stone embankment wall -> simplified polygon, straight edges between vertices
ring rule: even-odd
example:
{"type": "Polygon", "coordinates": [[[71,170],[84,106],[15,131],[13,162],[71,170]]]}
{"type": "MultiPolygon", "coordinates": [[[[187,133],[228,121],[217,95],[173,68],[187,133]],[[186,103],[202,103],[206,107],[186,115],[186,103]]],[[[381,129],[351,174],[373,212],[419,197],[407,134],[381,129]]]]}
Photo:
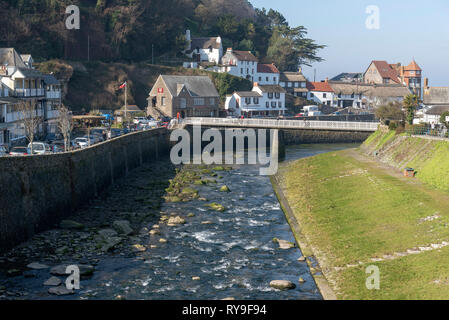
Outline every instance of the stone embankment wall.
{"type": "Polygon", "coordinates": [[[370,132],[357,132],[333,131],[311,130],[283,130],[283,139],[285,145],[302,144],[329,143],[360,143],[366,140],[372,133],[370,132]]]}
{"type": "Polygon", "coordinates": [[[96,196],[118,179],[126,175],[128,171],[139,166],[144,162],[149,162],[169,153],[169,132],[165,129],[157,129],[129,134],[85,149],[67,153],[22,157],[4,157],[0,159],[0,252],[30,238],[35,233],[46,229],[52,226],[88,200],[96,196]]]}

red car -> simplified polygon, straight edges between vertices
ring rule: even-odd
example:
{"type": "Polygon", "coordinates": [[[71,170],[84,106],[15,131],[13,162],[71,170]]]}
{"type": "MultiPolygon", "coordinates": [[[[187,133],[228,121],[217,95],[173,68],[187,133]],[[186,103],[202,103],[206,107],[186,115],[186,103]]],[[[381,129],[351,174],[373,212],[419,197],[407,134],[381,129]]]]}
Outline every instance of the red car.
{"type": "Polygon", "coordinates": [[[29,154],[29,151],[27,147],[13,147],[10,152],[9,154],[12,156],[25,156],[29,154]]]}
{"type": "Polygon", "coordinates": [[[304,117],[304,113],[299,113],[294,116],[295,118],[304,117]]]}

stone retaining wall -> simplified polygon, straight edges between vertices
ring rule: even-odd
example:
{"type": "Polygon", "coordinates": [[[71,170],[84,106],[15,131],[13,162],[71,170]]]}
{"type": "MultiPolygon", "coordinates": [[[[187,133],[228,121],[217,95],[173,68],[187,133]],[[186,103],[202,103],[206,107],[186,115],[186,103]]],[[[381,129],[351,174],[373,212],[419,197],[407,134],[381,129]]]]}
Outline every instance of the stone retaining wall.
{"type": "Polygon", "coordinates": [[[97,195],[119,178],[126,175],[128,171],[139,166],[144,162],[149,162],[169,152],[169,133],[165,128],[133,133],[85,149],[67,153],[22,157],[4,157],[0,159],[0,252],[30,238],[33,234],[51,227],[79,206],[97,195]]]}
{"type": "Polygon", "coordinates": [[[360,143],[366,140],[372,133],[372,132],[329,131],[317,130],[284,130],[283,137],[285,145],[302,144],[329,143],[360,143]]]}

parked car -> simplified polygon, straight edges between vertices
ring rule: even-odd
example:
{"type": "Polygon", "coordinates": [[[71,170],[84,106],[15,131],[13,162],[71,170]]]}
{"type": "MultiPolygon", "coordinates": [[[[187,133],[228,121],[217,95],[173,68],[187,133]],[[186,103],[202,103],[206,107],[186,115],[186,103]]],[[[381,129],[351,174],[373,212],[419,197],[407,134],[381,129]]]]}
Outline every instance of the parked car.
{"type": "Polygon", "coordinates": [[[44,142],[33,142],[31,145],[31,142],[28,146],[28,150],[32,150],[32,154],[44,154],[51,153],[52,151],[50,145],[44,142]]]}
{"type": "Polygon", "coordinates": [[[133,119],[133,123],[136,124],[146,124],[152,120],[150,120],[144,117],[137,117],[133,119]]]}
{"type": "Polygon", "coordinates": [[[74,138],[74,142],[80,146],[80,148],[85,148],[89,146],[89,139],[86,137],[79,137],[75,139],[74,138]]]}
{"type": "Polygon", "coordinates": [[[18,147],[13,147],[9,153],[9,155],[14,156],[23,156],[28,155],[30,154],[30,150],[27,147],[23,146],[16,146],[18,147]]]}
{"type": "Polygon", "coordinates": [[[112,128],[111,131],[111,138],[114,138],[122,135],[123,134],[121,129],[116,128],[112,128]]]}

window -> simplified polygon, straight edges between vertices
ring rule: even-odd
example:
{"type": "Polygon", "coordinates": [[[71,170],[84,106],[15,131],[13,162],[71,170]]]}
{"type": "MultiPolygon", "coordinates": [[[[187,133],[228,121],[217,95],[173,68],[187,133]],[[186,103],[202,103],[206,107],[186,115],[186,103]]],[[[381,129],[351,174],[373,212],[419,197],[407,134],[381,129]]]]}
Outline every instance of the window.
{"type": "Polygon", "coordinates": [[[247,98],[249,97],[245,98],[245,102],[248,106],[251,102],[251,98],[247,98]]]}
{"type": "Polygon", "coordinates": [[[186,108],[186,99],[185,98],[181,98],[180,101],[180,108],[186,108]]]}
{"type": "Polygon", "coordinates": [[[262,79],[262,77],[257,78],[259,79],[260,82],[262,79]]]}
{"type": "Polygon", "coordinates": [[[165,97],[161,97],[161,105],[164,106],[166,105],[166,98],[165,97]]]}
{"type": "Polygon", "coordinates": [[[338,95],[338,98],[341,98],[342,96],[340,92],[338,95]]]}
{"type": "Polygon", "coordinates": [[[299,83],[297,82],[295,82],[294,85],[294,87],[298,88],[299,87],[299,83]]]}
{"type": "Polygon", "coordinates": [[[301,87],[304,88],[306,87],[306,82],[301,82],[301,87]]]}
{"type": "Polygon", "coordinates": [[[214,98],[210,98],[210,105],[214,105],[215,103],[215,99],[214,98]]]}
{"type": "Polygon", "coordinates": [[[241,68],[241,72],[239,73],[243,74],[243,68],[241,68]]]}
{"type": "Polygon", "coordinates": [[[267,100],[266,104],[266,108],[269,108],[269,102],[267,100]]]}
{"type": "Polygon", "coordinates": [[[276,107],[276,102],[274,101],[271,102],[271,107],[274,108],[276,107]]]}
{"type": "Polygon", "coordinates": [[[269,99],[273,99],[273,94],[274,93],[270,92],[269,91],[268,96],[269,99]]]}
{"type": "Polygon", "coordinates": [[[194,105],[198,106],[200,105],[204,105],[204,99],[202,98],[194,98],[194,105]]]}
{"type": "Polygon", "coordinates": [[[323,93],[323,98],[326,98],[327,96],[327,94],[325,93],[323,93]]]}
{"type": "Polygon", "coordinates": [[[273,77],[273,82],[276,83],[277,81],[276,77],[273,77]]]}
{"type": "Polygon", "coordinates": [[[255,97],[253,99],[254,104],[259,104],[259,98],[255,97]]]}
{"type": "Polygon", "coordinates": [[[292,82],[289,82],[287,83],[288,87],[292,87],[292,82]]]}
{"type": "Polygon", "coordinates": [[[266,77],[266,81],[268,82],[269,81],[269,77],[266,77]]]}
{"type": "Polygon", "coordinates": [[[280,93],[278,92],[275,93],[275,98],[278,99],[280,98],[280,93]]]}
{"type": "Polygon", "coordinates": [[[278,107],[281,108],[282,108],[282,102],[278,102],[278,107]]]}

